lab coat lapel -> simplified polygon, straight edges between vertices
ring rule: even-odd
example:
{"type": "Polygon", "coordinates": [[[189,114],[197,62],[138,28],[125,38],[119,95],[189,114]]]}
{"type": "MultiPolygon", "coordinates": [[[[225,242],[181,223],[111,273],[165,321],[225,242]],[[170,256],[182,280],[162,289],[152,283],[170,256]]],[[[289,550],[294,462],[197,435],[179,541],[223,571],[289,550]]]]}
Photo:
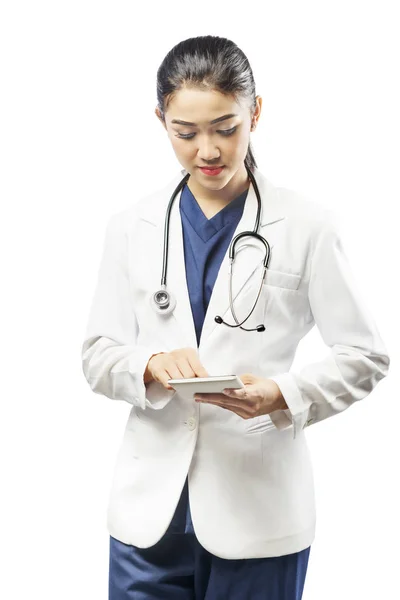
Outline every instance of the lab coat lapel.
{"type": "MultiPolygon", "coordinates": [[[[197,347],[197,341],[187,285],[182,226],[179,207],[182,190],[176,196],[171,208],[168,243],[167,278],[166,276],[167,289],[177,301],[174,311],[168,315],[160,316],[156,319],[154,325],[157,329],[157,337],[164,340],[167,347],[177,348],[186,346],[197,347]]],[[[148,289],[149,307],[149,319],[153,318],[152,307],[150,310],[150,297],[160,286],[164,240],[165,216],[171,196],[187,171],[183,169],[165,186],[138,204],[136,208],[139,218],[155,227],[154,236],[149,230],[147,254],[153,257],[150,263],[157,273],[150,276],[149,280],[157,282],[148,289]]]]}
{"type": "MultiPolygon", "coordinates": [[[[239,297],[241,291],[257,270],[257,277],[252,284],[255,290],[254,299],[256,295],[256,291],[261,282],[262,271],[258,268],[264,259],[265,253],[264,244],[255,238],[246,236],[240,239],[236,245],[234,262],[232,268],[232,294],[233,302],[239,297]]],[[[230,263],[228,247],[217,276],[208,307],[203,325],[200,343],[204,344],[216,327],[226,327],[226,325],[216,323],[215,318],[218,315],[233,324],[234,320],[230,309],[229,296],[229,267],[230,263]]],[[[275,237],[279,228],[274,228],[274,224],[281,221],[285,218],[283,207],[277,202],[274,188],[262,175],[259,170],[255,169],[254,174],[260,193],[262,205],[260,234],[268,241],[272,255],[275,237]]],[[[232,239],[239,233],[245,231],[253,231],[254,227],[258,203],[254,187],[250,184],[242,217],[233,235],[232,239]]]]}
{"type": "Polygon", "coordinates": [[[168,256],[167,287],[176,299],[176,306],[173,314],[177,323],[177,330],[184,346],[197,347],[197,340],[187,284],[182,223],[179,206],[182,191],[180,191],[177,195],[172,207],[170,217],[169,247],[168,256]]]}

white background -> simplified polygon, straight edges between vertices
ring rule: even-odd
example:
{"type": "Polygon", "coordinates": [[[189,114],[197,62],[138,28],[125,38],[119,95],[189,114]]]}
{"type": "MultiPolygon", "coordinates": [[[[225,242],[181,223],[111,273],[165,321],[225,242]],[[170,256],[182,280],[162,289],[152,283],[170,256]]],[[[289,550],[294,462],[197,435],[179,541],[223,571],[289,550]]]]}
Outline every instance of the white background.
{"type": "MultiPolygon", "coordinates": [[[[106,507],[114,463],[130,406],[92,393],[81,371],[80,351],[101,254],[106,222],[109,216],[170,179],[180,169],[164,129],[155,116],[157,68],[168,51],[181,40],[197,35],[216,34],[234,40],[248,56],[263,103],[260,121],[251,139],[259,167],[274,184],[292,188],[333,209],[343,218],[343,239],[350,263],[391,357],[390,373],[367,398],[340,415],[310,427],[306,430],[314,465],[317,499],[317,534],[311,553],[303,600],[341,600],[394,598],[398,592],[399,530],[399,356],[399,133],[399,23],[394,2],[325,1],[237,3],[59,1],[3,2],[0,15],[1,155],[2,400],[1,405],[1,597],[10,600],[37,596],[44,600],[107,600],[109,539],[106,527],[106,507]]],[[[300,345],[292,370],[319,358],[327,350],[315,327],[300,345]]]]}

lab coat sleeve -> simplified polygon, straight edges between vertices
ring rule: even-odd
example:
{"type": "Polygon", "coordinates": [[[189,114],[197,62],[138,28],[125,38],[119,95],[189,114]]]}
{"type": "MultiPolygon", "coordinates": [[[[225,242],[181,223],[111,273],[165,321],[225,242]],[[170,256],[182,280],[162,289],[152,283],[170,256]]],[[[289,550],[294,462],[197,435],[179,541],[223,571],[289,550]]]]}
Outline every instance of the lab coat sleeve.
{"type": "Polygon", "coordinates": [[[368,308],[362,298],[344,250],[341,238],[339,216],[335,211],[327,210],[327,217],[317,229],[311,261],[308,295],[311,312],[323,340],[330,349],[329,353],[323,360],[306,365],[300,372],[286,372],[269,377],[279,386],[288,408],[271,412],[270,417],[278,430],[293,426],[293,437],[306,426],[316,423],[343,411],[353,403],[366,397],[388,372],[390,361],[387,351],[368,308]]]}
{"type": "Polygon", "coordinates": [[[123,400],[144,410],[146,407],[159,409],[166,405],[175,392],[166,389],[158,382],[144,383],[144,373],[148,362],[152,355],[166,350],[157,344],[153,347],[137,344],[138,326],[134,309],[130,287],[126,231],[124,211],[112,215],[107,224],[102,256],[98,273],[97,282],[81,351],[83,372],[93,392],[118,400],[123,400]]]}

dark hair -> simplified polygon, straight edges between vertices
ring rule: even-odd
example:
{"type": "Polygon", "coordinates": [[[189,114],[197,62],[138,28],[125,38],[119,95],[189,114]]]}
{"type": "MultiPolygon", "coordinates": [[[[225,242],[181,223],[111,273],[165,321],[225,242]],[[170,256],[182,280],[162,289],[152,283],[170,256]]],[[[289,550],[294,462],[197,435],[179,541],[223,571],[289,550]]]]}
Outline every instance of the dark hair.
{"type": "MultiPolygon", "coordinates": [[[[208,35],[191,38],[182,41],[176,45],[168,52],[157,71],[157,96],[158,108],[165,122],[165,110],[174,93],[186,85],[195,86],[205,90],[210,89],[228,95],[232,95],[239,104],[239,97],[251,98],[252,110],[256,107],[255,84],[251,67],[246,56],[234,42],[226,38],[208,35]]],[[[245,165],[253,171],[257,164],[255,160],[250,141],[245,159],[245,165]]]]}

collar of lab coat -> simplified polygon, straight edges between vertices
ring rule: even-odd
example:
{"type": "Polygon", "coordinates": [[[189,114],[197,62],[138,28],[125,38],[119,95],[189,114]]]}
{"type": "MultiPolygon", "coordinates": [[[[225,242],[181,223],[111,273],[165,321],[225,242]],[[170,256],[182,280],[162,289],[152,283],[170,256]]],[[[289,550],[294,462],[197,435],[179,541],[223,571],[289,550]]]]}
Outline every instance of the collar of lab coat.
{"type": "MultiPolygon", "coordinates": [[[[165,216],[165,211],[172,193],[180,181],[187,172],[185,169],[181,169],[165,187],[146,197],[145,201],[138,205],[140,219],[141,218],[156,225],[164,224],[165,216]]],[[[261,227],[283,219],[286,217],[284,206],[279,197],[278,189],[267,179],[259,169],[255,167],[253,173],[260,192],[260,195],[262,200],[261,227]]],[[[250,218],[248,229],[253,230],[256,212],[253,209],[257,210],[257,198],[252,183],[250,183],[243,216],[243,223],[240,224],[240,230],[243,230],[243,225],[248,222],[248,218],[250,218]]],[[[174,203],[179,204],[181,192],[179,192],[174,203]]]]}
{"type": "MultiPolygon", "coordinates": [[[[181,190],[176,197],[171,210],[168,255],[167,287],[175,296],[177,303],[173,313],[183,337],[182,342],[193,347],[197,347],[197,342],[187,285],[183,246],[182,224],[179,209],[181,190]]],[[[244,287],[248,288],[247,282],[253,289],[251,296],[253,303],[261,280],[265,248],[262,242],[252,237],[242,237],[236,245],[232,282],[232,295],[234,302],[244,287]]],[[[281,201],[279,190],[256,167],[253,172],[261,197],[262,207],[259,233],[268,241],[272,256],[274,243],[280,234],[282,223],[286,217],[285,210],[285,203],[281,201]]],[[[229,252],[227,251],[222,262],[215,282],[203,325],[200,343],[202,348],[216,327],[215,316],[219,315],[233,324],[233,317],[230,311],[229,296],[229,252]]],[[[183,168],[166,186],[146,197],[136,205],[136,213],[139,218],[155,226],[160,240],[163,236],[166,210],[173,191],[187,171],[183,168]]],[[[232,237],[240,232],[253,231],[257,208],[257,198],[252,182],[250,184],[242,216],[232,237]]],[[[162,253],[158,258],[162,266],[162,253]]]]}

